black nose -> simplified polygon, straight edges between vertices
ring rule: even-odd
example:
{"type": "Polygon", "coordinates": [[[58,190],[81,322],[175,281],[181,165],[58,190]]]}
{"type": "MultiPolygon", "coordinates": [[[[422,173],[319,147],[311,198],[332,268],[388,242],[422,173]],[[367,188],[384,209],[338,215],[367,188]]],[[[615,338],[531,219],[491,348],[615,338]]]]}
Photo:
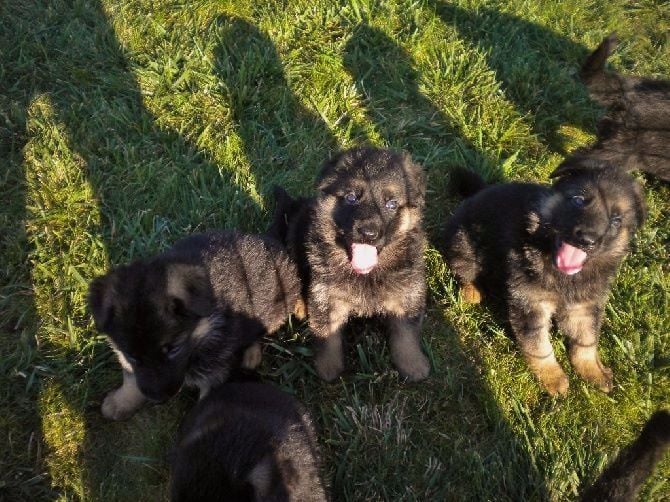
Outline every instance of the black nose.
{"type": "Polygon", "coordinates": [[[592,232],[590,232],[579,227],[576,227],[573,234],[576,243],[585,246],[592,246],[596,244],[597,240],[597,236],[592,232]]]}
{"type": "Polygon", "coordinates": [[[371,241],[377,239],[379,236],[380,232],[378,227],[371,225],[364,225],[357,229],[360,236],[367,240],[371,241]]]}

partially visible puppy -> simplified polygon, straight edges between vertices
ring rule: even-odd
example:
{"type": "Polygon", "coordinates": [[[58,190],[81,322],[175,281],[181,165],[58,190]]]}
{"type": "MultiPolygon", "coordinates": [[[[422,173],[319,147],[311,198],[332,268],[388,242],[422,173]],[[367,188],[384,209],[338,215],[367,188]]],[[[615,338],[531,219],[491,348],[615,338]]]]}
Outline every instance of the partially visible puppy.
{"type": "Polygon", "coordinates": [[[588,155],[592,158],[613,163],[627,170],[640,170],[654,175],[666,181],[670,181],[670,80],[664,80],[622,75],[616,72],[604,70],[607,59],[619,43],[616,37],[613,33],[603,41],[584,63],[581,70],[581,76],[593,99],[608,108],[606,116],[599,122],[597,130],[598,140],[597,144],[588,150],[588,155]]]}
{"type": "Polygon", "coordinates": [[[501,299],[505,305],[513,333],[529,365],[546,390],[553,395],[567,393],[568,379],[555,358],[549,337],[553,318],[568,339],[570,360],[577,374],[607,393],[612,389],[612,372],[601,363],[597,350],[600,327],[611,282],[628,249],[631,238],[645,218],[645,206],[641,188],[629,174],[612,166],[578,158],[569,158],[551,174],[558,179],[552,187],[528,183],[506,183],[487,187],[474,173],[467,174],[476,193],[459,206],[447,224],[445,258],[462,287],[465,301],[477,302],[482,294],[501,299]]]}
{"type": "Polygon", "coordinates": [[[661,410],[654,413],[645,425],[639,437],[625,449],[618,456],[605,470],[594,484],[584,492],[581,498],[583,502],[599,501],[618,502],[631,502],[637,499],[637,495],[642,485],[652,473],[656,465],[670,449],[670,410],[661,410]]]}
{"type": "Polygon", "coordinates": [[[359,147],[341,153],[325,163],[317,179],[318,197],[294,201],[285,192],[279,191],[280,216],[274,227],[277,232],[286,234],[287,245],[299,268],[307,301],[309,324],[317,342],[315,363],[318,374],[324,380],[331,381],[340,375],[344,367],[341,329],[350,317],[382,316],[386,320],[390,333],[391,356],[401,375],[414,382],[426,378],[430,369],[428,360],[421,350],[420,339],[426,292],[423,254],[425,243],[422,221],[425,191],[425,181],[421,167],[411,161],[407,154],[369,147],[359,147]]]}
{"type": "Polygon", "coordinates": [[[212,389],[208,396],[200,401],[182,423],[171,461],[171,498],[172,502],[203,501],[274,501],[317,502],[327,500],[320,474],[320,462],[315,432],[309,415],[305,408],[292,397],[270,385],[252,381],[234,381],[212,389]]]}
{"type": "Polygon", "coordinates": [[[102,405],[103,416],[115,420],[129,418],[146,400],[163,401],[174,395],[184,383],[199,387],[201,397],[207,394],[209,387],[225,381],[231,368],[242,362],[248,368],[260,363],[260,347],[257,343],[261,337],[278,329],[300,302],[300,283],[295,266],[281,245],[268,237],[240,234],[233,231],[190,236],[180,241],[168,251],[155,257],[118,267],[90,283],[89,302],[97,329],[107,335],[123,369],[123,385],[107,395],[102,405]]]}

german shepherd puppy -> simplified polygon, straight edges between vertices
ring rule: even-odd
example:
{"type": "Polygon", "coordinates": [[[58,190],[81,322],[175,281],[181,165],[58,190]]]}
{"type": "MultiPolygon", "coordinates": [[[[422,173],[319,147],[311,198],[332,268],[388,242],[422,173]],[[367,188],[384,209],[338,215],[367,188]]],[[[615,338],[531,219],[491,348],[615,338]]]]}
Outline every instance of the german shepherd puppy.
{"type": "Polygon", "coordinates": [[[163,254],[116,268],[90,283],[89,303],[98,330],[105,333],[123,369],[123,385],[107,395],[102,404],[102,414],[109,419],[118,420],[130,417],[146,400],[163,401],[174,395],[184,383],[199,387],[201,397],[207,394],[210,387],[225,381],[230,370],[242,359],[245,366],[253,367],[260,362],[260,347],[257,343],[261,337],[278,329],[300,301],[300,283],[295,265],[279,243],[267,237],[239,234],[234,231],[187,236],[163,254]]]}
{"type": "Polygon", "coordinates": [[[608,108],[608,112],[598,123],[597,132],[598,140],[596,145],[587,152],[590,157],[615,164],[627,170],[638,170],[646,172],[666,181],[670,181],[670,80],[663,80],[632,76],[625,76],[615,72],[605,70],[606,61],[618,44],[617,36],[613,34],[603,40],[599,46],[585,61],[581,70],[581,78],[586,85],[592,98],[597,102],[608,108]]]}
{"type": "Polygon", "coordinates": [[[645,425],[639,437],[625,449],[618,456],[605,470],[594,484],[583,493],[581,500],[585,502],[597,501],[620,502],[632,502],[637,499],[637,495],[642,485],[652,473],[656,465],[664,456],[670,448],[670,410],[661,410],[654,413],[645,425]]]}
{"type": "Polygon", "coordinates": [[[412,381],[422,380],[429,375],[430,365],[420,346],[421,327],[426,295],[423,255],[425,240],[422,224],[425,190],[425,181],[421,167],[413,162],[407,154],[369,147],[358,147],[343,152],[326,162],[317,178],[318,197],[310,199],[293,200],[280,188],[277,214],[284,213],[275,226],[282,227],[289,250],[297,264],[303,281],[310,327],[317,340],[315,363],[317,372],[323,380],[332,381],[340,375],[344,367],[341,329],[350,317],[383,316],[389,329],[391,356],[401,375],[412,381]]]}
{"type": "Polygon", "coordinates": [[[318,502],[327,500],[320,474],[320,460],[314,427],[306,409],[292,397],[270,385],[252,381],[234,381],[214,388],[189,414],[181,424],[171,461],[171,498],[172,502],[203,501],[273,501],[318,502]]]}
{"type": "Polygon", "coordinates": [[[487,187],[477,175],[463,173],[475,194],[460,205],[447,224],[445,258],[463,289],[465,301],[478,302],[482,292],[503,301],[514,334],[529,365],[550,395],[567,393],[568,379],[555,358],[549,339],[552,317],[569,341],[569,357],[574,368],[579,375],[606,393],[612,389],[612,372],[601,363],[597,350],[599,332],[610,284],[634,234],[645,218],[645,205],[641,188],[632,177],[622,170],[590,160],[572,158],[565,161],[552,174],[557,180],[552,187],[528,183],[508,183],[487,187]]]}

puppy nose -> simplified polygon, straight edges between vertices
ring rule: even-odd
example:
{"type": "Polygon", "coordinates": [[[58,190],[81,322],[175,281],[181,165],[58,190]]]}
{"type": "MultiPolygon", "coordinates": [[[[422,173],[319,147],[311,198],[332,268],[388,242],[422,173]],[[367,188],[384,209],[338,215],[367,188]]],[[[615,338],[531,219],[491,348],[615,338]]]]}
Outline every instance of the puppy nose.
{"type": "Polygon", "coordinates": [[[358,231],[360,235],[366,239],[371,240],[372,240],[376,239],[379,235],[379,229],[373,226],[361,226],[363,227],[359,227],[358,231]]]}
{"type": "Polygon", "coordinates": [[[578,243],[585,246],[593,246],[597,241],[597,236],[590,232],[584,230],[578,227],[574,232],[574,236],[578,243]]]}

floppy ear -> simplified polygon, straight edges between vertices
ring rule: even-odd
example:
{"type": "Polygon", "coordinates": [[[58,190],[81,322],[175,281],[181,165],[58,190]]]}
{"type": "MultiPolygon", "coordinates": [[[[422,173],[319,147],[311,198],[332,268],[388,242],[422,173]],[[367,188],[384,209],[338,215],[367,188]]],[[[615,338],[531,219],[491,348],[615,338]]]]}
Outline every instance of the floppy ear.
{"type": "Polygon", "coordinates": [[[167,266],[167,292],[169,299],[169,309],[178,316],[198,318],[207,317],[213,313],[215,306],[215,302],[208,275],[204,267],[197,265],[174,263],[167,266]]]}
{"type": "Polygon", "coordinates": [[[406,185],[408,192],[408,204],[411,206],[422,208],[424,207],[426,188],[426,181],[424,172],[422,166],[412,161],[411,157],[408,153],[404,152],[402,154],[402,167],[406,185]]]}
{"type": "Polygon", "coordinates": [[[97,330],[103,332],[108,329],[115,315],[114,296],[117,294],[114,286],[116,275],[113,270],[106,275],[97,278],[92,281],[89,287],[88,298],[89,307],[92,313],[97,330]]]}

